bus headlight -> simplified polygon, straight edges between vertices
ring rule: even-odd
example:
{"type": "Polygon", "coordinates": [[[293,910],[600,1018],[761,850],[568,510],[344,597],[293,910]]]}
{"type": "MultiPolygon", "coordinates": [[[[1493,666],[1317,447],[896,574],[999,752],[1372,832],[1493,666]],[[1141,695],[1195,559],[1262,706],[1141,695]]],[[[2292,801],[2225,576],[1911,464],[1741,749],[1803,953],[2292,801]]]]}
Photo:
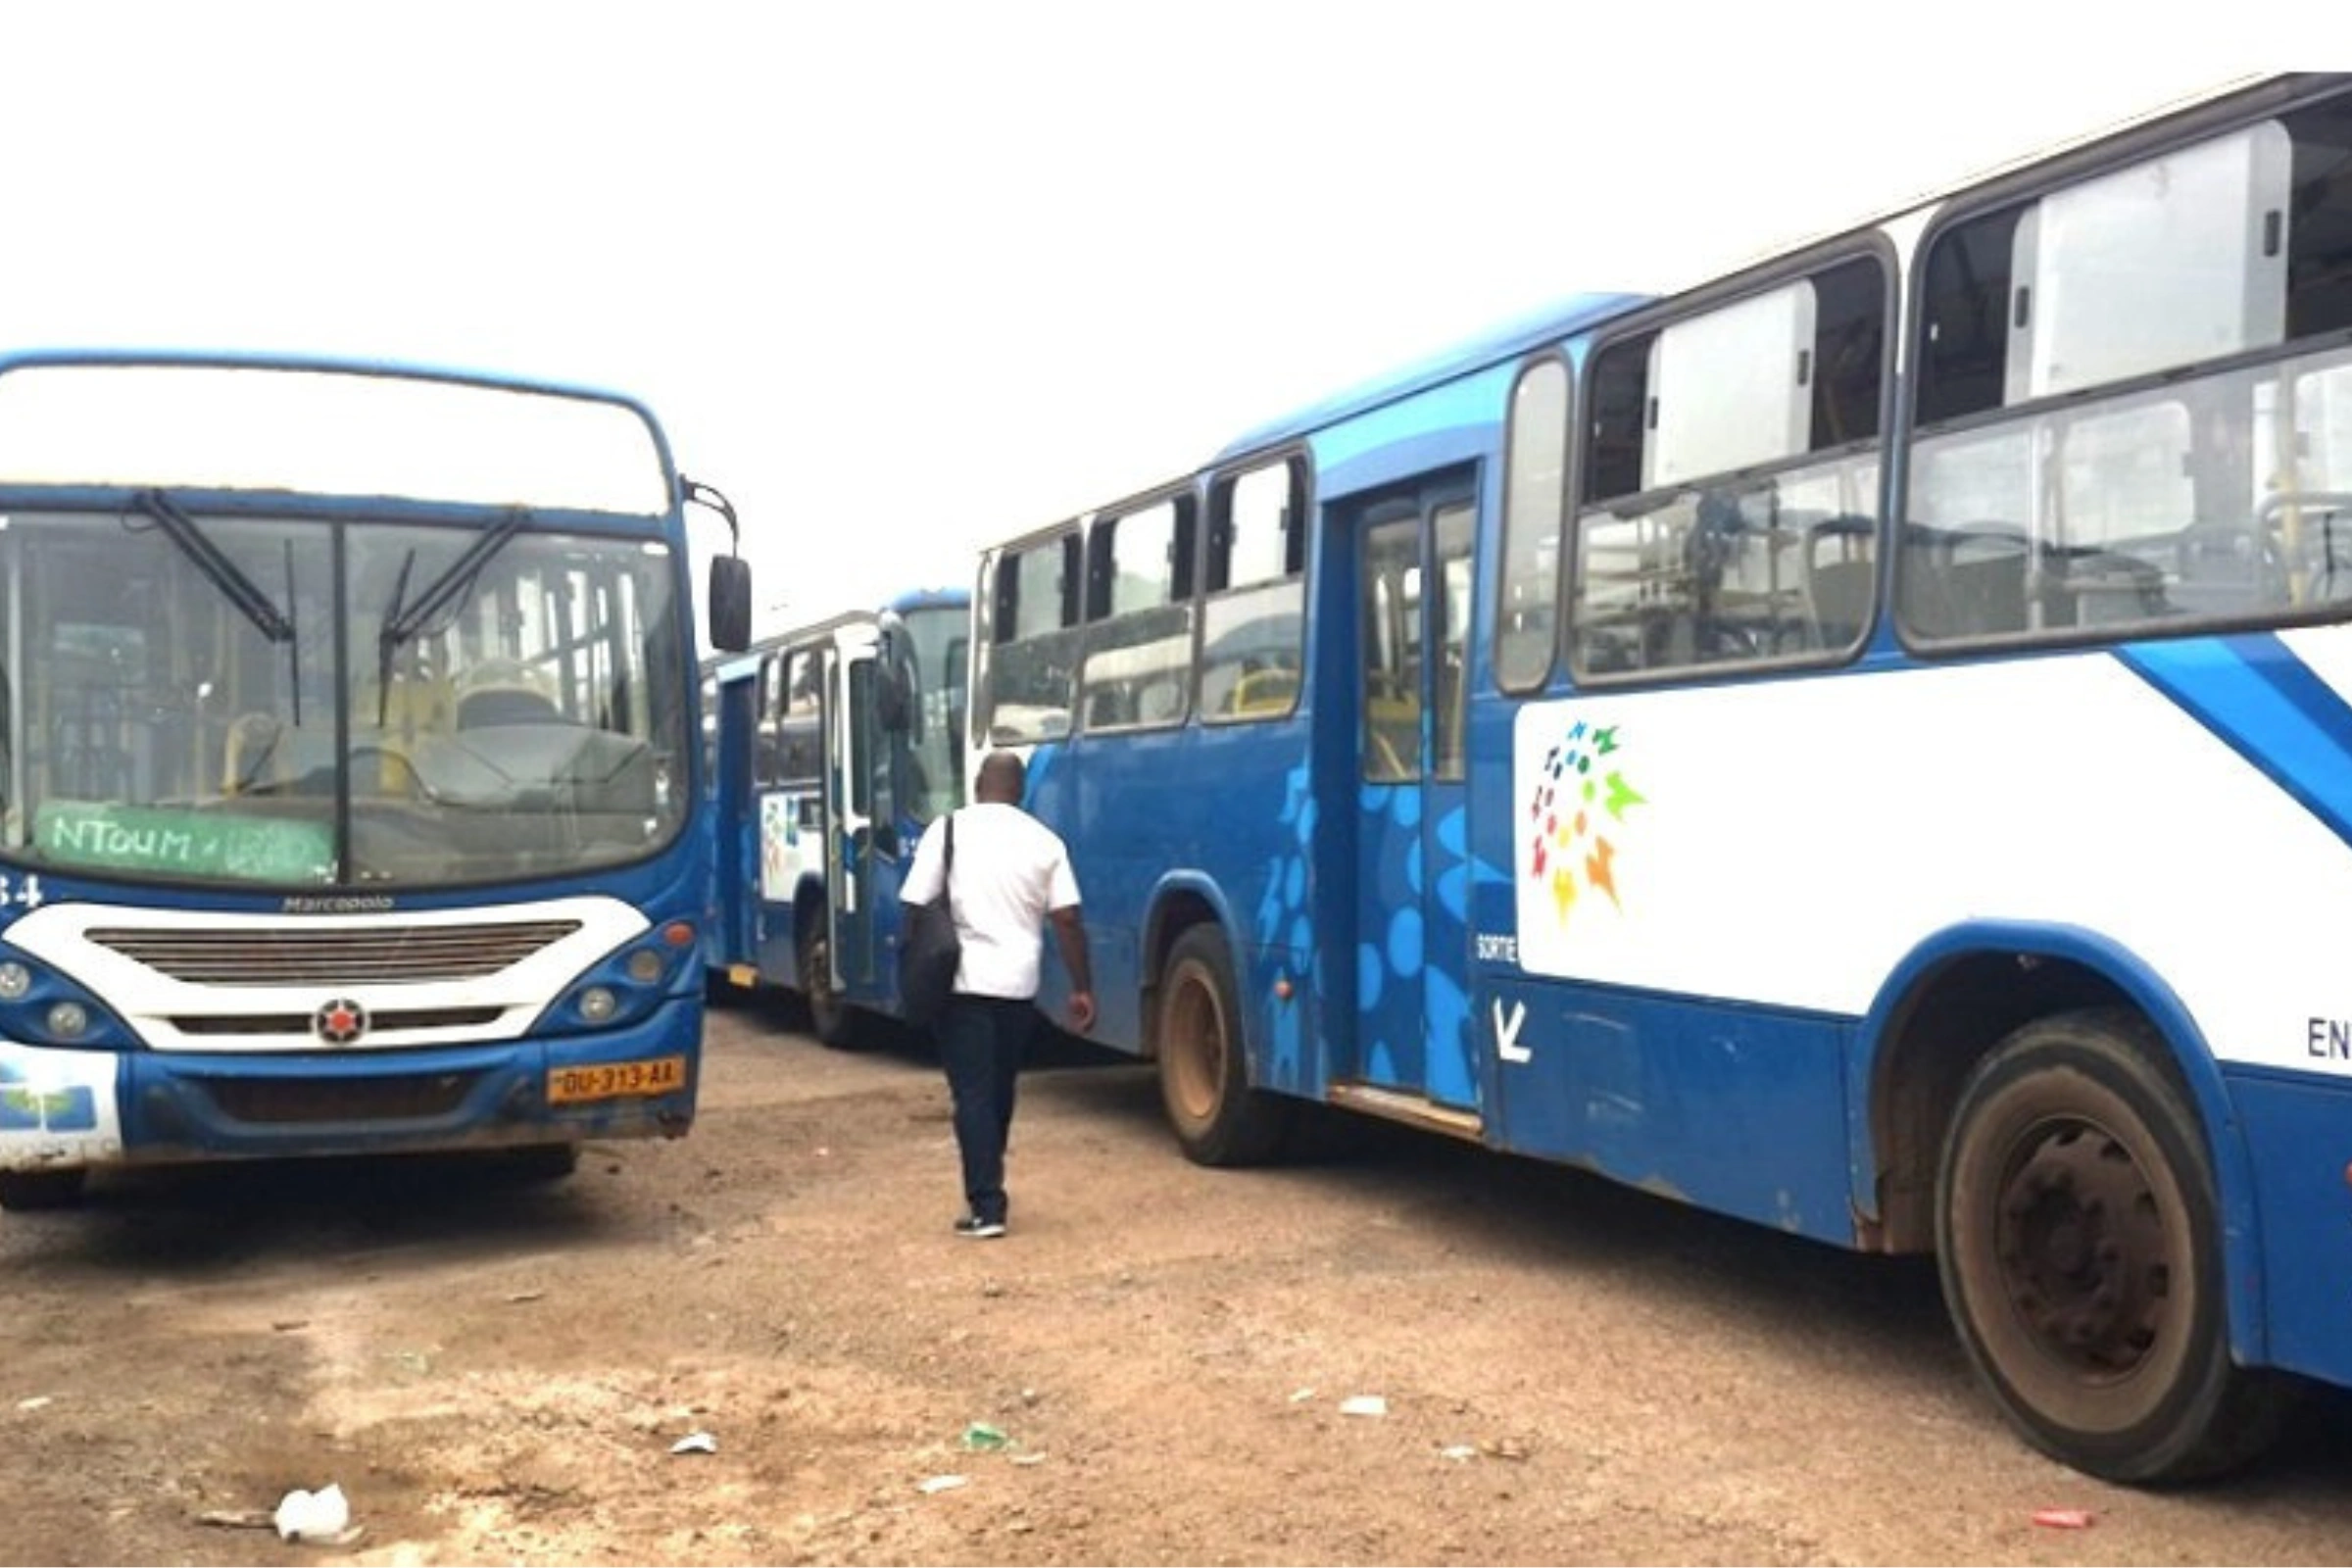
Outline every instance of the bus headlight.
{"type": "Polygon", "coordinates": [[[658,981],[663,972],[662,956],[658,951],[641,948],[630,953],[625,964],[625,972],[630,980],[639,984],[649,985],[658,981]]]}
{"type": "Polygon", "coordinates": [[[25,964],[15,960],[0,961],[0,1001],[13,1002],[21,1001],[31,988],[31,972],[25,964]]]}
{"type": "Polygon", "coordinates": [[[89,1027],[89,1016],[82,1004],[76,1002],[63,1001],[52,1004],[46,1012],[46,1025],[54,1037],[63,1040],[78,1039],[89,1027]]]}
{"type": "Polygon", "coordinates": [[[605,986],[591,986],[580,993],[579,1009],[583,1019],[593,1024],[600,1024],[611,1019],[617,1010],[617,1002],[613,993],[605,986]]]}

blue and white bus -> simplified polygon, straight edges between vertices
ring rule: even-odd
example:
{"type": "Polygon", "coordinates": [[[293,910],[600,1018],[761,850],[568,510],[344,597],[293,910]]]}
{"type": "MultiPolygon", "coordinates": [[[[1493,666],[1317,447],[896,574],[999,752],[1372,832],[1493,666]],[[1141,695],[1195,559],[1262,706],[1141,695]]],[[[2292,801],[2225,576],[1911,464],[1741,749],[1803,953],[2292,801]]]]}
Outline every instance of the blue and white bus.
{"type": "MultiPolygon", "coordinates": [[[[683,504],[724,500],[677,473],[656,419],[633,400],[582,389],[374,365],[210,356],[26,354],[0,361],[0,1202],[17,1208],[72,1201],[93,1168],[211,1159],[492,1149],[547,1175],[569,1169],[581,1140],[685,1133],[695,1113],[703,1002],[698,937],[709,871],[694,742],[696,636],[683,504]]],[[[710,636],[741,647],[749,626],[749,572],[731,546],[710,570],[710,636]]]]}
{"type": "Polygon", "coordinates": [[[1030,750],[1030,805],[1071,842],[1093,939],[1102,1042],[1153,1058],[1183,1150],[1212,1165],[1275,1157],[1302,1102],[1342,1106],[1553,1161],[1845,1249],[1936,1255],[1957,1333],[1995,1402],[2033,1444],[2085,1471],[2135,1483],[2220,1472],[2263,1447],[2300,1380],[2352,1384],[2352,985],[2335,924],[2352,883],[2352,77],[2289,75],[2212,95],[1665,299],[1593,298],[1246,435],[1204,468],[987,552],[975,613],[975,738],[1030,750]]]}
{"type": "Polygon", "coordinates": [[[881,606],[847,612],[761,640],[739,657],[709,662],[704,674],[707,737],[713,756],[715,860],[707,958],[716,994],[792,991],[807,1003],[812,1031],[827,1046],[850,1049],[865,1040],[872,1020],[897,1018],[898,891],[924,826],[965,800],[965,713],[970,594],[960,587],[903,592],[881,606]]]}

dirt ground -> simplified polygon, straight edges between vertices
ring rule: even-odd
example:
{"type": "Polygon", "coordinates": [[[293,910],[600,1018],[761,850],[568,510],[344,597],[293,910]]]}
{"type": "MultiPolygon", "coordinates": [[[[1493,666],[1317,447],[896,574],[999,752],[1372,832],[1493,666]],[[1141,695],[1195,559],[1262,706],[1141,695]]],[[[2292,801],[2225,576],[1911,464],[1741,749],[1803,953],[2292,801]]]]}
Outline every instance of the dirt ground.
{"type": "Polygon", "coordinates": [[[1932,1267],[1850,1255],[1424,1135],[1375,1127],[1307,1164],[1221,1173],[1187,1165],[1162,1130],[1149,1069],[1060,1048],[1025,1076],[1011,1162],[1013,1234],[983,1243],[950,1235],[958,1198],[945,1089],[926,1051],[904,1042],[855,1055],[823,1051],[767,1007],[717,1014],[698,1125],[679,1143],[596,1145],[571,1179],[534,1187],[446,1161],[216,1169],[100,1183],[80,1211],[0,1217],[8,1342],[0,1379],[0,1559],[33,1563],[2279,1563],[2352,1561],[2352,1416],[2322,1400],[2271,1462],[2221,1487],[2149,1494],[2089,1482],[2027,1450],[1975,1392],[1942,1318],[1932,1267]],[[339,1545],[281,1542],[266,1520],[289,1490],[344,1492],[359,1538],[339,1545]],[[2087,1529],[2035,1524],[2042,1508],[2082,1509],[2087,1529]]]}

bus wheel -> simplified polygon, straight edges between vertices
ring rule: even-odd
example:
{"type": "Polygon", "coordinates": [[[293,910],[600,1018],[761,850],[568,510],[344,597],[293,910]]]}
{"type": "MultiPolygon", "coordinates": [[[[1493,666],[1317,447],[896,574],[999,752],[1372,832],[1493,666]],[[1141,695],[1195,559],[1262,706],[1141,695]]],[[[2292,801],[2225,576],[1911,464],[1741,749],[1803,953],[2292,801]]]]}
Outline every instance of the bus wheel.
{"type": "Polygon", "coordinates": [[[0,1172],[0,1210],[30,1211],[70,1207],[79,1201],[85,1190],[87,1172],[83,1167],[66,1169],[24,1170],[0,1172]]]}
{"type": "Polygon", "coordinates": [[[1943,1295],[1971,1363],[2009,1420],[2041,1450],[2086,1473],[2122,1483],[2176,1482],[2216,1474],[2249,1459],[2274,1437],[2285,1413],[2285,1383],[2275,1375],[2234,1366],[2229,1348],[2217,1186],[2198,1123],[2182,1090],[2159,1064],[2164,1046],[2137,1015],[2118,1008],[2061,1014],[2023,1026],[1978,1065],[1963,1089],[1939,1163],[1936,1234],[1943,1295]]]}
{"type": "Polygon", "coordinates": [[[1184,932],[1172,951],[1160,982],[1156,1038],[1159,1085],[1166,1113],[1183,1152],[1197,1163],[1213,1166],[1258,1164],[1277,1157],[1291,1123],[1293,1106],[1288,1101],[1250,1086],[1229,950],[1219,930],[1202,924],[1184,932]]]}
{"type": "Polygon", "coordinates": [[[841,993],[832,984],[829,935],[814,921],[798,946],[798,983],[810,1016],[811,1031],[823,1045],[836,1050],[853,1050],[858,1043],[858,1019],[841,993]]]}

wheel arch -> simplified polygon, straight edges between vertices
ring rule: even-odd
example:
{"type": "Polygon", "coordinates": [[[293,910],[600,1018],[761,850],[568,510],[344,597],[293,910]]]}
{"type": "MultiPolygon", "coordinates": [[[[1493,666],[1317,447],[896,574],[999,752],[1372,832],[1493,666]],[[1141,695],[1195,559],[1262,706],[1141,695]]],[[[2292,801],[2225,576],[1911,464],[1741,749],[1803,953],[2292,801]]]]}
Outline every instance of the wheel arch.
{"type": "MultiPolygon", "coordinates": [[[[1198,870],[1179,870],[1164,875],[1152,891],[1139,940],[1137,973],[1141,1057],[1154,1060],[1158,1054],[1158,995],[1162,975],[1175,945],[1188,931],[1204,924],[1216,926],[1222,934],[1235,964],[1237,985],[1244,979],[1242,948],[1225,895],[1212,878],[1198,870]]],[[[1246,1031],[1243,1042],[1255,1077],[1254,1042],[1246,1031]]],[[[1246,1028],[1246,1020],[1237,1017],[1236,1026],[1246,1028]]]]}
{"type": "Polygon", "coordinates": [[[2197,1116],[2215,1175],[2225,1251],[2226,1297],[2232,1352],[2249,1365],[2263,1360],[2266,1342],[2259,1227],[2250,1155],[2226,1084],[2207,1041],[2180,998],[2134,951],[2095,931],[2060,923],[1985,922],[1946,928],[1916,945],[1888,976],[1862,1021],[1847,1064],[1850,1194],[1860,1246],[1893,1253],[1932,1250],[1937,1159],[1961,1086],[1975,1064],[2020,1025],[2056,1013],[2103,1005],[2128,1006],[2146,1019],[2166,1047],[2163,1059],[2197,1116]]]}

